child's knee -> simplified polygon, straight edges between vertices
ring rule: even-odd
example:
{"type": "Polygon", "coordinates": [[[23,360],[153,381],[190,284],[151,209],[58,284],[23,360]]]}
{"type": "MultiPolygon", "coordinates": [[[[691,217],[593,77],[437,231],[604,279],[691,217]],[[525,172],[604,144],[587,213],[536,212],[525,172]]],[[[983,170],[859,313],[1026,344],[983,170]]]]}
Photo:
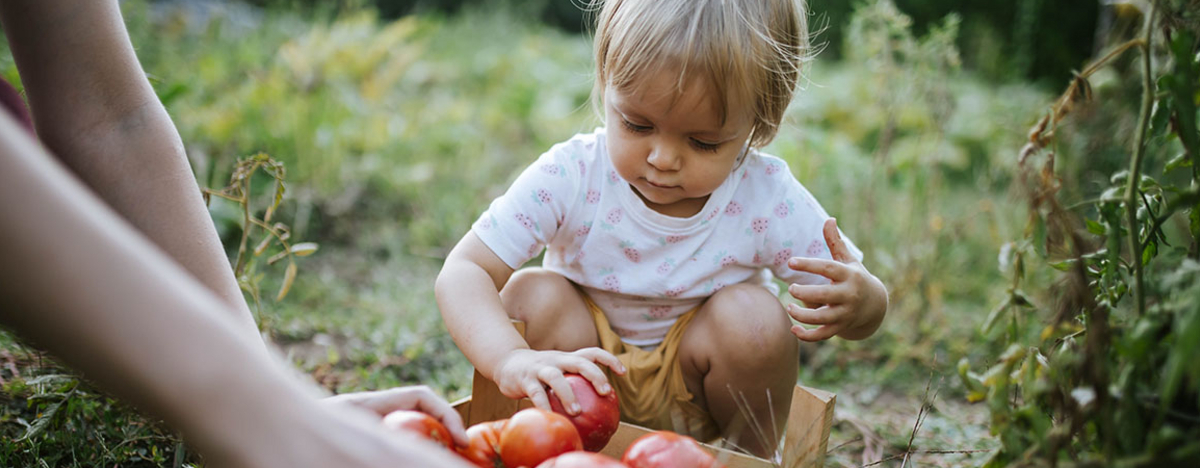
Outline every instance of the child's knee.
{"type": "Polygon", "coordinates": [[[719,341],[714,344],[721,353],[747,367],[773,367],[787,362],[796,363],[798,348],[797,341],[790,331],[791,323],[777,297],[764,287],[753,285],[741,284],[724,288],[711,298],[705,308],[711,315],[710,325],[720,332],[712,335],[719,341]]]}
{"type": "Polygon", "coordinates": [[[555,349],[567,351],[599,345],[592,316],[574,284],[561,275],[542,268],[527,268],[518,271],[510,278],[500,294],[501,301],[510,318],[525,322],[525,339],[534,349],[555,349]]]}
{"type": "Polygon", "coordinates": [[[560,275],[545,269],[536,267],[518,270],[513,274],[500,292],[501,300],[511,318],[527,322],[536,321],[543,315],[548,313],[554,308],[554,304],[561,304],[567,294],[576,294],[570,282],[560,275]]]}

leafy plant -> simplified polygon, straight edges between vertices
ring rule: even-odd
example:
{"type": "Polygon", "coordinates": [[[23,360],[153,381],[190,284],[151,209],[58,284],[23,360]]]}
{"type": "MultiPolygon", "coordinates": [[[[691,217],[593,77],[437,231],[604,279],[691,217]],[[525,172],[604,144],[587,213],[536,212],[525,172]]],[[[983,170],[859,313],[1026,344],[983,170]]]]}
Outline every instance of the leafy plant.
{"type": "Polygon", "coordinates": [[[281,301],[289,293],[297,273],[296,257],[309,256],[318,249],[318,244],[310,242],[290,244],[291,231],[287,224],[272,220],[283,199],[285,192],[285,166],[264,153],[260,153],[238,161],[227,186],[220,190],[203,189],[205,203],[211,203],[211,197],[215,196],[235,203],[239,206],[242,219],[241,232],[234,269],[234,273],[240,287],[253,298],[261,321],[261,284],[266,274],[258,271],[258,260],[272,245],[279,244],[278,252],[266,259],[266,265],[272,265],[281,260],[288,260],[279,291],[275,297],[275,301],[281,301]],[[272,179],[274,188],[269,202],[261,219],[255,215],[256,211],[252,206],[253,197],[252,184],[254,177],[260,171],[272,179]],[[252,236],[259,239],[253,249],[248,248],[252,236]]]}
{"type": "Polygon", "coordinates": [[[991,428],[1003,445],[986,466],[1180,466],[1200,460],[1200,346],[1200,251],[1196,242],[1200,237],[1200,135],[1197,126],[1200,15],[1193,0],[1149,2],[1141,37],[1119,46],[1080,73],[1029,134],[1029,141],[1019,154],[1020,184],[1030,206],[1029,221],[1024,238],[1007,245],[1001,254],[1011,278],[1008,297],[989,315],[984,332],[1008,324],[995,340],[1009,347],[988,369],[976,374],[965,359],[958,368],[971,400],[986,400],[991,411],[991,428]],[[1140,51],[1141,97],[1130,143],[1129,169],[1114,173],[1098,197],[1077,203],[1064,203],[1064,180],[1056,167],[1058,138],[1072,131],[1069,123],[1074,114],[1096,112],[1090,78],[1125,53],[1140,51]],[[1054,284],[1029,283],[1025,272],[1044,266],[1060,271],[1054,284]]]}

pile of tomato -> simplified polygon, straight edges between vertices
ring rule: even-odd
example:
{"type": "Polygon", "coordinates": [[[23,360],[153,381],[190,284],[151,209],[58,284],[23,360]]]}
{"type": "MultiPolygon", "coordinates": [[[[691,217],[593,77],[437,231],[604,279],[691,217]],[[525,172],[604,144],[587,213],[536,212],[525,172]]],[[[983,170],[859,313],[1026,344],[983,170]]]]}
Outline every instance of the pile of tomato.
{"type": "Polygon", "coordinates": [[[722,466],[692,438],[665,431],[653,432],[638,439],[628,447],[620,461],[595,452],[603,449],[619,426],[619,410],[615,394],[597,395],[589,381],[577,375],[569,374],[567,378],[582,410],[576,415],[567,415],[556,397],[551,396],[553,412],[534,408],[522,410],[507,419],[476,424],[467,429],[469,444],[465,447],[456,447],[445,427],[433,417],[414,411],[397,411],[383,418],[385,426],[396,430],[412,432],[443,445],[480,468],[716,468],[722,466]]]}

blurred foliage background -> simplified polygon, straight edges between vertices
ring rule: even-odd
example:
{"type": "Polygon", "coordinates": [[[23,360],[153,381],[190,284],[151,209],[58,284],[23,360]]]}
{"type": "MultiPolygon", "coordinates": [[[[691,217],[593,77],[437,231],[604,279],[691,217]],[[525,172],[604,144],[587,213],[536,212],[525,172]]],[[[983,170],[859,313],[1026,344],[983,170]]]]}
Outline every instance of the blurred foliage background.
{"type": "MultiPolygon", "coordinates": [[[[293,240],[320,243],[318,253],[299,260],[299,273],[285,301],[264,300],[257,316],[263,334],[322,386],[340,392],[423,382],[452,400],[470,393],[471,368],[443,329],[431,289],[444,256],[485,207],[525,165],[552,144],[599,125],[589,102],[592,66],[585,16],[577,0],[345,0],[159,1],[129,0],[122,3],[133,44],[152,82],[178,127],[202,187],[224,187],[239,158],[262,152],[285,164],[288,191],[275,217],[291,225],[293,240]]],[[[826,46],[806,70],[803,86],[779,135],[766,150],[783,158],[866,254],[866,265],[888,285],[893,306],[877,336],[862,342],[835,340],[804,348],[801,382],[838,392],[837,424],[829,445],[831,466],[870,464],[905,451],[925,465],[954,466],[982,463],[998,446],[988,433],[987,407],[970,404],[954,365],[961,359],[992,363],[1006,346],[980,327],[992,309],[1010,295],[1011,267],[999,253],[1027,231],[1028,210],[1016,187],[1016,159],[1030,128],[1087,60],[1137,32],[1142,10],[1106,0],[979,2],[947,0],[812,0],[815,41],[826,46]]],[[[0,466],[32,466],[39,458],[54,466],[159,466],[194,461],[172,435],[77,380],[16,337],[0,332],[0,439],[0,466]]],[[[1140,78],[1130,58],[1092,76],[1093,106],[1059,136],[1057,147],[1065,192],[1079,200],[1097,196],[1128,159],[1129,138],[1136,123],[1140,78]]],[[[216,198],[209,207],[223,239],[234,256],[242,228],[240,207],[216,198]]],[[[1052,268],[1028,266],[1024,281],[1051,283],[1052,268]]],[[[284,269],[262,266],[264,289],[278,288],[284,269]]],[[[0,75],[19,85],[10,54],[0,52],[0,75]]],[[[257,179],[264,210],[273,194],[270,178],[257,179]]],[[[1036,300],[1051,302],[1055,291],[1046,288],[1036,300]]]]}

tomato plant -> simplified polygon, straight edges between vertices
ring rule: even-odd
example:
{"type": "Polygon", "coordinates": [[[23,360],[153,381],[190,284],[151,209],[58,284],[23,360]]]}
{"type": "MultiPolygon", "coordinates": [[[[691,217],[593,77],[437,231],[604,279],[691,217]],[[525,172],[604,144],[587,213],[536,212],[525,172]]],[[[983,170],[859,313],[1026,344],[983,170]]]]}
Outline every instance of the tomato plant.
{"type": "Polygon", "coordinates": [[[537,468],[628,468],[628,466],[613,458],[600,454],[583,451],[575,451],[566,453],[550,459],[537,466],[537,468]]]}
{"type": "Polygon", "coordinates": [[[435,418],[423,412],[410,410],[397,410],[386,415],[383,419],[383,425],[392,430],[413,433],[438,443],[452,450],[454,449],[454,442],[447,428],[435,418]]]}
{"type": "Polygon", "coordinates": [[[566,374],[565,377],[569,383],[576,399],[581,408],[580,413],[573,415],[567,414],[560,401],[553,390],[550,391],[550,402],[552,410],[567,417],[574,425],[580,436],[585,450],[593,452],[603,449],[618,428],[620,420],[620,414],[617,396],[613,391],[604,396],[598,394],[590,381],[577,374],[566,374]]]}
{"type": "Polygon", "coordinates": [[[711,468],[724,467],[710,453],[705,450],[692,438],[667,431],[656,431],[636,439],[627,449],[622,458],[622,462],[632,468],[673,468],[677,467],[698,468],[702,467],[711,468]]]}
{"type": "Polygon", "coordinates": [[[576,429],[569,419],[559,414],[535,408],[530,408],[518,412],[509,419],[501,431],[499,440],[498,451],[505,466],[512,468],[521,467],[534,467],[548,459],[567,452],[582,450],[582,442],[576,429]]]}
{"type": "Polygon", "coordinates": [[[508,420],[499,420],[480,423],[470,426],[466,431],[469,443],[466,447],[460,447],[456,449],[457,453],[479,468],[495,468],[502,467],[497,449],[499,445],[501,431],[508,420]]]}

